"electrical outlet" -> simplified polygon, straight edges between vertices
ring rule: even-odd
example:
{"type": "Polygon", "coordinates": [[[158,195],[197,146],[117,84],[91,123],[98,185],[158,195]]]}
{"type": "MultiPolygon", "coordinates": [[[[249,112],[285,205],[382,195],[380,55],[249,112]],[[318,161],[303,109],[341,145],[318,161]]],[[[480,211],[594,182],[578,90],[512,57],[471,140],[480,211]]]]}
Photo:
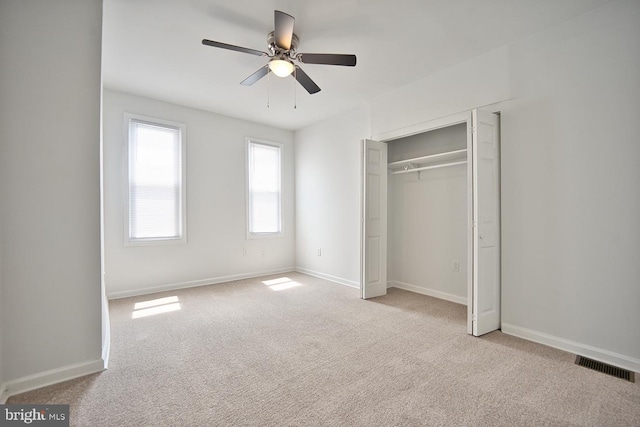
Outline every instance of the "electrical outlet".
{"type": "Polygon", "coordinates": [[[460,262],[458,261],[453,261],[451,265],[451,271],[455,272],[459,272],[460,270],[460,262]]]}
{"type": "Polygon", "coordinates": [[[321,256],[322,255],[322,251],[321,248],[318,248],[317,251],[317,256],[321,256]]]}

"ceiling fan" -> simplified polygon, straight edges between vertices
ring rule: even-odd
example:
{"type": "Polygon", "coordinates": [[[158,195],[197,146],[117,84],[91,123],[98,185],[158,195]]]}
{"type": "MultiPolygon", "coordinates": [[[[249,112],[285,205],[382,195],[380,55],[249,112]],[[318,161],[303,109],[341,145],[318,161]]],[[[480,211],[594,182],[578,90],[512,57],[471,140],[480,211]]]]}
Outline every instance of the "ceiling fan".
{"type": "Polygon", "coordinates": [[[268,52],[261,51],[210,40],[203,39],[202,44],[209,46],[241,52],[259,56],[265,56],[270,58],[268,63],[241,82],[242,85],[250,86],[271,72],[280,77],[285,77],[292,75],[311,95],[321,90],[317,85],[294,61],[310,64],[317,64],[351,66],[356,66],[356,55],[346,54],[300,53],[297,52],[299,37],[293,32],[295,20],[293,16],[275,9],[275,29],[267,35],[267,42],[268,52]]]}

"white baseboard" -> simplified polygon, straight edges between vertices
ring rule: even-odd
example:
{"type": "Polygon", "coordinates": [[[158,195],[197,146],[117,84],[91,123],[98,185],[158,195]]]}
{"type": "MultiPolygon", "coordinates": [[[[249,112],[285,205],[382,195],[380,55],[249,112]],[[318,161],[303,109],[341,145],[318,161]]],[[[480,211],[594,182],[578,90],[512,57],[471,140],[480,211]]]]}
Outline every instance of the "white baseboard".
{"type": "Polygon", "coordinates": [[[388,281],[388,287],[394,287],[405,290],[429,296],[464,305],[467,306],[467,298],[456,295],[419,286],[398,281],[388,281]]]}
{"type": "Polygon", "coordinates": [[[108,292],[106,297],[110,300],[143,295],[161,292],[208,285],[217,284],[231,281],[247,279],[275,274],[280,274],[296,270],[293,266],[285,268],[247,273],[217,277],[185,282],[167,284],[150,287],[134,289],[125,291],[113,292],[108,292]]]}
{"type": "Polygon", "coordinates": [[[331,275],[299,267],[295,267],[295,271],[301,273],[316,277],[351,287],[359,289],[360,287],[360,283],[346,279],[331,275]]]}
{"type": "Polygon", "coordinates": [[[501,328],[502,332],[511,335],[555,348],[615,366],[635,372],[640,372],[640,359],[635,358],[588,345],[517,326],[506,323],[502,323],[501,328]]]}
{"type": "Polygon", "coordinates": [[[3,392],[1,393],[0,402],[4,404],[9,397],[22,393],[73,379],[105,370],[105,364],[104,360],[100,359],[76,364],[63,367],[31,375],[5,382],[2,387],[3,392]]]}

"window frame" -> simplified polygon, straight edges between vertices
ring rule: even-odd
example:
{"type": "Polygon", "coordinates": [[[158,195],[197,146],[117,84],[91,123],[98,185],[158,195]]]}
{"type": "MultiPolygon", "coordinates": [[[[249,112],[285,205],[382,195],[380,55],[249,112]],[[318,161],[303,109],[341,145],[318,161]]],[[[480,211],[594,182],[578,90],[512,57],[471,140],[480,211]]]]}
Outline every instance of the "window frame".
{"type": "Polygon", "coordinates": [[[250,137],[245,137],[245,183],[246,219],[245,223],[247,240],[259,239],[280,238],[285,237],[285,226],[283,218],[284,194],[283,188],[284,174],[284,144],[250,137]],[[251,193],[250,184],[251,180],[250,173],[250,148],[251,144],[261,145],[265,146],[278,148],[279,152],[279,230],[278,232],[268,232],[258,233],[252,232],[250,228],[251,208],[251,193]]]}
{"type": "Polygon", "coordinates": [[[186,195],[187,191],[186,168],[186,124],[132,113],[124,113],[123,181],[124,185],[124,213],[123,234],[125,246],[142,246],[172,244],[182,244],[187,243],[187,200],[186,195]],[[131,239],[130,192],[131,187],[130,182],[130,166],[129,162],[131,149],[131,126],[132,122],[144,123],[155,126],[167,128],[178,129],[180,134],[180,146],[178,151],[180,156],[179,162],[180,166],[180,219],[179,218],[181,230],[180,237],[163,237],[139,239],[131,239]]]}

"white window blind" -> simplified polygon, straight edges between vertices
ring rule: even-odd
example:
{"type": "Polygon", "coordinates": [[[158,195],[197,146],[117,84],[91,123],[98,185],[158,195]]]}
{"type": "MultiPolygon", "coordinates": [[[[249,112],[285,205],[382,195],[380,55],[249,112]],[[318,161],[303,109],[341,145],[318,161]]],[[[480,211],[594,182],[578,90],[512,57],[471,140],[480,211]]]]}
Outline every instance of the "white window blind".
{"type": "Polygon", "coordinates": [[[162,240],[183,239],[183,229],[182,127],[158,124],[136,119],[129,119],[129,201],[128,205],[129,223],[129,241],[162,240]]]}
{"type": "Polygon", "coordinates": [[[261,234],[272,234],[281,232],[281,149],[278,145],[248,141],[248,225],[249,233],[254,235],[261,234]]]}

